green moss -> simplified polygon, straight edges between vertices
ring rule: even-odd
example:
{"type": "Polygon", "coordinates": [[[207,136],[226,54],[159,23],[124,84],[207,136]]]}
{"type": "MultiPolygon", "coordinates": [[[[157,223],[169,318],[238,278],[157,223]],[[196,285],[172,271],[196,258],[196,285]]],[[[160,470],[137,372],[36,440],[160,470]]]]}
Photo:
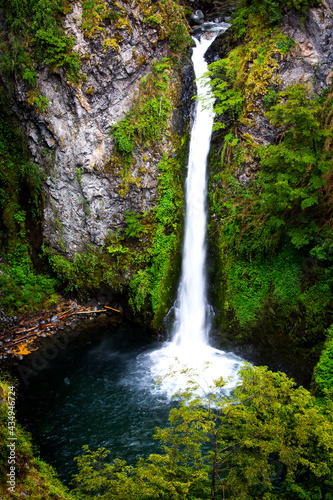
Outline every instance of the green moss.
{"type": "Polygon", "coordinates": [[[233,29],[237,37],[242,38],[246,36],[248,24],[253,17],[257,17],[267,25],[279,25],[282,23],[283,17],[288,10],[292,10],[299,11],[302,15],[302,20],[304,21],[309,8],[319,4],[318,0],[289,0],[285,1],[279,0],[242,0],[237,7],[233,20],[233,29]]]}
{"type": "Polygon", "coordinates": [[[131,109],[124,118],[112,127],[111,134],[114,138],[116,151],[120,154],[124,162],[130,165],[132,162],[134,148],[136,144],[145,148],[151,147],[160,140],[167,126],[167,122],[170,113],[171,105],[168,95],[169,74],[171,70],[169,59],[165,58],[159,62],[153,60],[152,67],[152,72],[142,79],[138,94],[134,100],[131,109]]]}
{"type": "Polygon", "coordinates": [[[223,122],[215,123],[215,129],[227,127],[239,120],[245,125],[249,125],[254,113],[263,114],[262,100],[275,88],[280,87],[281,81],[277,73],[278,64],[277,59],[285,57],[291,48],[295,46],[295,42],[278,30],[267,29],[257,18],[252,18],[248,28],[246,39],[244,44],[237,47],[230,52],[226,58],[216,61],[209,66],[209,75],[212,79],[213,93],[218,100],[214,110],[218,115],[224,114],[223,122]]]}
{"type": "Polygon", "coordinates": [[[149,258],[144,267],[140,268],[133,276],[131,283],[131,296],[130,303],[134,310],[140,311],[148,307],[147,301],[153,312],[153,326],[158,327],[169,309],[174,295],[180,261],[180,247],[183,216],[183,199],[181,173],[184,165],[184,158],[186,149],[185,140],[178,158],[169,158],[165,155],[159,165],[160,174],[159,181],[159,195],[156,208],[153,212],[153,224],[150,230],[151,245],[148,252],[149,258]]]}
{"type": "Polygon", "coordinates": [[[52,304],[57,303],[59,299],[55,293],[55,289],[57,285],[57,281],[47,276],[35,273],[30,257],[26,255],[6,255],[7,264],[0,264],[1,271],[0,278],[0,305],[8,314],[23,314],[32,310],[37,310],[52,304]]]}
{"type": "Polygon", "coordinates": [[[105,29],[104,25],[105,21],[109,20],[118,20],[120,16],[120,8],[114,7],[111,9],[105,0],[83,0],[82,5],[82,23],[81,27],[84,33],[87,38],[93,38],[103,36],[105,35],[105,29]]]}
{"type": "MultiPolygon", "coordinates": [[[[178,2],[173,0],[159,0],[155,2],[146,2],[142,0],[137,0],[136,3],[138,4],[143,15],[143,22],[147,23],[154,27],[158,32],[159,40],[163,40],[168,39],[171,51],[170,55],[176,56],[186,51],[193,43],[189,33],[189,26],[186,19],[186,8],[178,2]]],[[[130,0],[127,2],[131,4],[130,0]]]]}
{"type": "Polygon", "coordinates": [[[153,61],[151,67],[152,71],[146,77],[142,78],[139,88],[138,93],[135,97],[131,108],[124,118],[115,124],[111,129],[110,133],[114,138],[115,154],[109,161],[105,167],[107,171],[111,171],[116,175],[122,176],[121,190],[120,195],[126,195],[130,183],[141,184],[141,179],[132,175],[132,167],[135,163],[133,156],[135,147],[139,147],[144,151],[158,146],[167,128],[171,109],[171,102],[172,88],[170,79],[171,69],[170,59],[164,58],[159,61],[153,61]]]}
{"type": "Polygon", "coordinates": [[[98,290],[107,285],[112,285],[119,288],[120,284],[120,279],[116,272],[115,263],[104,250],[100,250],[93,248],[87,248],[84,252],[76,254],[72,261],[50,249],[44,246],[44,253],[48,258],[50,264],[53,270],[58,277],[66,286],[67,291],[75,290],[84,295],[98,290]]]}

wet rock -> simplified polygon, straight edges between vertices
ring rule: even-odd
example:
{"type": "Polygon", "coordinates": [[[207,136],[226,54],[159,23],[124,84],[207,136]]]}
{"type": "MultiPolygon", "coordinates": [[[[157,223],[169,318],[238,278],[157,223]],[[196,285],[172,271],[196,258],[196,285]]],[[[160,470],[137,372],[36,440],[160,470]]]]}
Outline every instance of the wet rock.
{"type": "Polygon", "coordinates": [[[204,15],[202,11],[200,10],[196,10],[195,12],[191,14],[190,19],[195,23],[199,24],[203,24],[204,22],[204,15]]]}
{"type": "Polygon", "coordinates": [[[283,29],[284,33],[296,42],[296,46],[290,55],[281,63],[279,75],[282,79],[284,87],[301,79],[306,83],[310,84],[316,92],[320,92],[332,82],[333,52],[333,2],[325,1],[320,7],[310,9],[304,24],[301,19],[301,16],[295,13],[290,13],[284,18],[283,29]]]}
{"type": "Polygon", "coordinates": [[[205,58],[208,63],[209,64],[220,59],[224,59],[232,49],[236,47],[237,43],[234,39],[233,35],[232,30],[228,29],[228,30],[218,36],[213,42],[208,49],[205,55],[205,58]]]}
{"type": "MultiPolygon", "coordinates": [[[[119,5],[129,12],[128,19],[131,28],[122,30],[119,44],[119,53],[111,47],[103,47],[103,39],[91,39],[84,36],[81,29],[82,9],[81,2],[76,2],[71,12],[66,15],[64,24],[67,33],[75,39],[74,51],[80,54],[82,61],[82,71],[88,78],[81,84],[76,86],[67,84],[65,72],[61,68],[49,75],[45,67],[38,68],[38,84],[42,95],[49,99],[47,112],[37,114],[32,108],[27,106],[27,89],[23,81],[17,79],[11,104],[13,114],[20,117],[20,125],[26,134],[30,151],[34,160],[46,175],[44,183],[44,214],[43,237],[50,247],[70,258],[88,246],[101,247],[110,231],[115,232],[125,227],[125,214],[126,210],[140,212],[151,209],[155,204],[159,174],[157,167],[163,153],[172,148],[172,142],[165,139],[157,147],[144,154],[138,146],[135,151],[136,164],[131,176],[139,182],[129,184],[127,192],[122,194],[122,167],[114,158],[114,143],[110,133],[111,126],[121,119],[130,108],[142,78],[150,72],[152,61],[161,59],[167,55],[167,40],[159,40],[157,30],[141,20],[145,18],[138,5],[133,4],[130,9],[127,2],[119,0],[119,5]]],[[[105,25],[105,39],[114,39],[118,33],[113,22],[105,25]]],[[[172,76],[174,89],[181,84],[175,72],[172,76]]]]}

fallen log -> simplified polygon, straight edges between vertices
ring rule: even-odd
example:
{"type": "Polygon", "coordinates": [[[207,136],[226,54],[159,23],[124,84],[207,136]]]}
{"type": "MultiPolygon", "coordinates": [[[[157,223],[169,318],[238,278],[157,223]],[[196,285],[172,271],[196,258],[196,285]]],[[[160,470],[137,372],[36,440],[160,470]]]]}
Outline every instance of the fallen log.
{"type": "Polygon", "coordinates": [[[107,309],[109,309],[115,311],[119,313],[121,313],[121,311],[114,308],[107,306],[103,306],[107,309]]]}

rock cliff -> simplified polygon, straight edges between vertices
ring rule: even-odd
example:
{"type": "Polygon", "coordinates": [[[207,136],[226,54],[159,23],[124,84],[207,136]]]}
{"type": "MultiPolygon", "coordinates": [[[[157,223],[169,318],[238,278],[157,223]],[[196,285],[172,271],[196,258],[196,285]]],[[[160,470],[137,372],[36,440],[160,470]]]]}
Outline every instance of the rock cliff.
{"type": "MultiPolygon", "coordinates": [[[[134,0],[131,4],[120,0],[116,6],[120,16],[116,22],[112,22],[106,17],[98,22],[94,18],[88,26],[81,0],[73,2],[70,12],[65,15],[64,24],[67,35],[74,37],[73,51],[80,55],[82,79],[80,83],[73,83],[68,80],[64,69],[60,68],[51,73],[45,64],[37,68],[39,92],[48,100],[47,108],[42,111],[27,105],[28,88],[23,80],[16,80],[11,108],[19,118],[19,126],[25,130],[32,157],[44,174],[44,210],[43,239],[52,248],[71,258],[89,245],[100,247],[108,234],[124,226],[125,211],[143,212],[154,206],[158,174],[156,168],[163,152],[169,153],[173,151],[171,136],[176,133],[181,120],[177,110],[182,92],[182,79],[189,67],[171,72],[168,93],[174,108],[168,119],[169,130],[155,147],[144,151],[142,147],[135,147],[134,160],[125,188],[121,160],[115,158],[113,139],[110,134],[110,128],[123,117],[133,104],[142,79],[151,71],[151,64],[169,55],[169,40],[161,31],[161,25],[145,20],[152,2],[148,2],[143,6],[142,2],[134,0]]],[[[112,8],[113,2],[99,2],[104,9],[112,8]]]]}

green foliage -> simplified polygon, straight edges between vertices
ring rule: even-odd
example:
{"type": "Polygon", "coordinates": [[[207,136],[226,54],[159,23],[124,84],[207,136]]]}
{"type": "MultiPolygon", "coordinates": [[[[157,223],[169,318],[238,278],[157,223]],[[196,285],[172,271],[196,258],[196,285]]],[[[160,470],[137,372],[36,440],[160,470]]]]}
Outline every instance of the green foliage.
{"type": "Polygon", "coordinates": [[[255,259],[250,262],[244,259],[240,259],[230,265],[230,269],[228,275],[228,284],[229,288],[230,302],[233,308],[237,313],[237,317],[241,326],[244,326],[250,323],[254,324],[257,319],[257,315],[260,314],[262,306],[266,303],[271,304],[276,302],[279,306],[279,315],[283,315],[283,312],[287,313],[295,307],[300,298],[301,293],[300,284],[300,280],[302,272],[302,256],[298,255],[290,249],[284,248],[281,252],[272,259],[255,259]]]}
{"type": "Polygon", "coordinates": [[[168,88],[170,66],[169,59],[164,58],[160,62],[154,61],[152,65],[152,72],[146,79],[141,82],[139,93],[132,108],[125,117],[112,127],[111,132],[115,140],[115,149],[122,157],[126,163],[131,164],[135,143],[146,148],[151,146],[159,141],[166,128],[171,106],[170,101],[166,95],[168,88]]]}
{"type": "Polygon", "coordinates": [[[320,117],[321,106],[311,93],[308,87],[301,85],[295,85],[280,93],[280,102],[266,114],[273,124],[286,128],[280,144],[264,147],[259,150],[262,167],[250,190],[234,184],[234,195],[240,203],[229,200],[224,204],[230,213],[223,230],[226,234],[231,234],[239,252],[246,254],[263,253],[276,248],[283,239],[289,240],[297,249],[308,246],[316,240],[324,210],[324,188],[326,180],[325,175],[331,170],[331,161],[324,147],[325,139],[331,133],[321,126],[320,117]]]}
{"type": "Polygon", "coordinates": [[[121,17],[120,9],[118,5],[113,5],[111,9],[104,0],[84,0],[82,3],[82,28],[86,37],[90,38],[94,38],[104,34],[105,32],[104,22],[108,20],[116,21],[121,17]]]}
{"type": "Polygon", "coordinates": [[[59,278],[66,283],[66,290],[76,290],[85,293],[98,290],[113,282],[115,272],[112,268],[111,263],[104,251],[92,248],[88,248],[85,252],[77,253],[71,262],[63,256],[54,252],[44,247],[44,254],[48,256],[49,262],[53,270],[59,278]]]}
{"type": "Polygon", "coordinates": [[[252,16],[256,16],[265,22],[272,25],[281,24],[284,14],[289,10],[293,10],[300,11],[305,18],[307,12],[310,7],[314,6],[318,3],[317,0],[289,0],[285,1],[279,0],[242,0],[238,6],[234,16],[233,24],[233,28],[238,37],[242,38],[246,35],[248,19],[252,16]]]}
{"type": "Polygon", "coordinates": [[[154,316],[154,324],[158,326],[168,310],[173,291],[177,273],[180,239],[180,231],[182,224],[183,197],[179,172],[182,166],[182,158],[176,158],[168,159],[165,155],[159,165],[160,174],[159,181],[159,195],[154,213],[154,224],[152,234],[151,246],[149,250],[149,262],[135,274],[131,282],[131,296],[130,303],[134,310],[140,311],[149,296],[154,316]]]}
{"type": "Polygon", "coordinates": [[[39,60],[44,62],[49,65],[51,69],[56,69],[60,67],[65,67],[67,71],[67,78],[73,81],[77,81],[79,78],[80,60],[79,55],[72,52],[72,49],[74,45],[74,38],[64,35],[54,34],[51,29],[47,30],[40,29],[36,32],[34,40],[36,44],[37,53],[39,60]]]}
{"type": "Polygon", "coordinates": [[[123,118],[112,127],[111,131],[111,135],[113,135],[116,150],[118,151],[127,162],[131,162],[135,143],[134,143],[133,139],[135,128],[131,123],[130,119],[123,118]]]}
{"type": "Polygon", "coordinates": [[[42,113],[46,111],[48,107],[49,99],[42,95],[37,87],[34,89],[27,92],[27,104],[30,106],[35,106],[37,114],[38,113],[42,113]]]}
{"type": "Polygon", "coordinates": [[[171,33],[169,37],[170,47],[174,50],[180,52],[185,53],[189,46],[191,46],[193,42],[191,37],[189,34],[184,22],[179,22],[171,24],[171,33]]]}
{"type": "Polygon", "coordinates": [[[141,223],[142,216],[141,214],[137,214],[134,212],[126,211],[125,214],[125,218],[127,225],[127,227],[124,232],[125,236],[130,237],[134,237],[134,238],[142,236],[147,230],[142,222],[141,223]]]}
{"type": "Polygon", "coordinates": [[[269,111],[272,106],[275,106],[278,102],[278,97],[279,97],[277,92],[271,89],[270,89],[264,97],[263,99],[263,103],[265,111],[269,111]]]}
{"type": "Polygon", "coordinates": [[[206,387],[198,384],[194,375],[189,373],[189,385],[186,391],[177,395],[180,400],[178,407],[171,410],[169,416],[169,426],[164,429],[157,428],[155,437],[161,444],[162,454],[151,455],[146,459],[139,459],[135,468],[118,459],[110,464],[106,462],[107,450],[102,448],[93,453],[86,447],[84,456],[77,458],[79,471],[74,477],[74,491],[81,499],[96,498],[107,500],[128,498],[128,493],[137,500],[155,498],[172,500],[225,498],[230,500],[271,499],[288,500],[322,498],[329,499],[333,485],[333,418],[332,405],[322,408],[318,407],[310,393],[301,387],[295,388],[294,382],[281,372],[275,373],[268,371],[266,367],[255,368],[246,365],[240,372],[241,381],[231,398],[223,396],[220,391],[226,382],[221,379],[206,387]]]}
{"type": "Polygon", "coordinates": [[[247,28],[247,39],[246,44],[240,45],[228,53],[226,57],[210,64],[206,77],[209,77],[209,83],[212,87],[212,93],[216,100],[214,109],[219,118],[214,125],[215,130],[223,129],[227,127],[235,126],[238,120],[247,127],[256,126],[254,122],[249,120],[249,116],[262,112],[261,103],[264,96],[266,100],[272,98],[271,87],[280,85],[280,79],[277,73],[277,54],[283,57],[294,44],[293,40],[287,37],[278,30],[267,29],[263,24],[251,18],[251,22],[247,28]]]}
{"type": "Polygon", "coordinates": [[[148,23],[158,30],[158,35],[160,40],[169,39],[170,55],[175,63],[178,61],[181,54],[186,52],[186,51],[193,43],[193,42],[189,33],[189,26],[185,17],[188,7],[180,4],[180,2],[173,0],[159,0],[152,2],[146,2],[139,0],[141,9],[145,16],[143,20],[144,22],[148,23]]]}
{"type": "Polygon", "coordinates": [[[332,325],[328,331],[327,340],[318,363],[316,366],[314,373],[314,378],[316,385],[318,389],[319,395],[330,395],[332,398],[333,392],[333,327],[332,325]]]}
{"type": "Polygon", "coordinates": [[[2,44],[5,50],[1,58],[1,70],[9,75],[21,73],[23,79],[32,87],[36,86],[36,80],[35,61],[48,64],[52,71],[63,66],[67,72],[67,78],[77,82],[80,78],[79,72],[80,66],[80,59],[78,54],[73,52],[74,39],[64,34],[61,15],[67,4],[67,0],[29,0],[21,2],[14,0],[0,0],[0,6],[3,10],[5,17],[5,22],[11,35],[6,38],[2,37],[2,44]]]}
{"type": "Polygon", "coordinates": [[[269,67],[276,67],[271,54],[287,50],[292,42],[274,31],[267,38],[251,27],[251,37],[245,47],[237,47],[226,59],[209,66],[218,92],[222,93],[221,123],[215,128],[230,128],[225,136],[220,159],[215,155],[216,169],[210,180],[210,203],[213,214],[210,229],[219,235],[216,249],[219,261],[218,270],[223,268],[224,274],[220,282],[218,299],[223,305],[222,320],[232,335],[253,335],[256,330],[261,335],[287,335],[293,345],[309,342],[313,344],[324,339],[326,329],[332,321],[331,310],[333,302],[332,288],[332,210],[330,149],[332,130],[329,119],[331,107],[330,91],[325,92],[327,97],[317,98],[306,85],[295,85],[278,94],[269,86],[269,82],[277,88],[278,82],[268,78],[269,72],[261,73],[266,57],[269,67]],[[249,113],[259,113],[261,108],[259,103],[263,103],[270,121],[281,130],[277,143],[260,148],[249,134],[239,135],[237,119],[248,127],[255,125],[248,119],[249,113]],[[234,90],[244,99],[241,113],[233,117],[227,108],[229,92],[234,90]],[[252,181],[247,185],[236,180],[232,172],[235,168],[239,174],[245,164],[252,181]],[[311,272],[303,265],[311,256],[316,264],[311,272]],[[252,162],[260,164],[261,169],[256,176],[251,171],[252,162]],[[247,64],[252,57],[251,72],[245,77],[247,64]],[[262,43],[254,47],[255,40],[262,43]],[[223,91],[227,97],[223,101],[223,91]]]}
{"type": "Polygon", "coordinates": [[[3,309],[10,314],[18,313],[22,314],[29,311],[41,309],[46,301],[50,304],[58,302],[58,298],[55,292],[57,281],[47,276],[42,275],[35,272],[30,258],[22,252],[24,255],[6,255],[7,263],[0,265],[1,272],[0,275],[0,304],[3,309]]]}
{"type": "Polygon", "coordinates": [[[209,65],[209,71],[206,76],[208,80],[206,85],[210,85],[212,88],[212,92],[213,96],[217,101],[213,108],[215,113],[218,115],[225,115],[223,123],[218,121],[214,123],[214,130],[223,129],[235,123],[239,117],[242,110],[243,99],[241,91],[233,86],[230,89],[230,83],[234,83],[234,74],[230,71],[230,67],[223,58],[209,65]]]}
{"type": "Polygon", "coordinates": [[[159,16],[155,14],[144,19],[143,21],[149,23],[154,23],[160,25],[162,21],[160,16],[159,16]]]}

